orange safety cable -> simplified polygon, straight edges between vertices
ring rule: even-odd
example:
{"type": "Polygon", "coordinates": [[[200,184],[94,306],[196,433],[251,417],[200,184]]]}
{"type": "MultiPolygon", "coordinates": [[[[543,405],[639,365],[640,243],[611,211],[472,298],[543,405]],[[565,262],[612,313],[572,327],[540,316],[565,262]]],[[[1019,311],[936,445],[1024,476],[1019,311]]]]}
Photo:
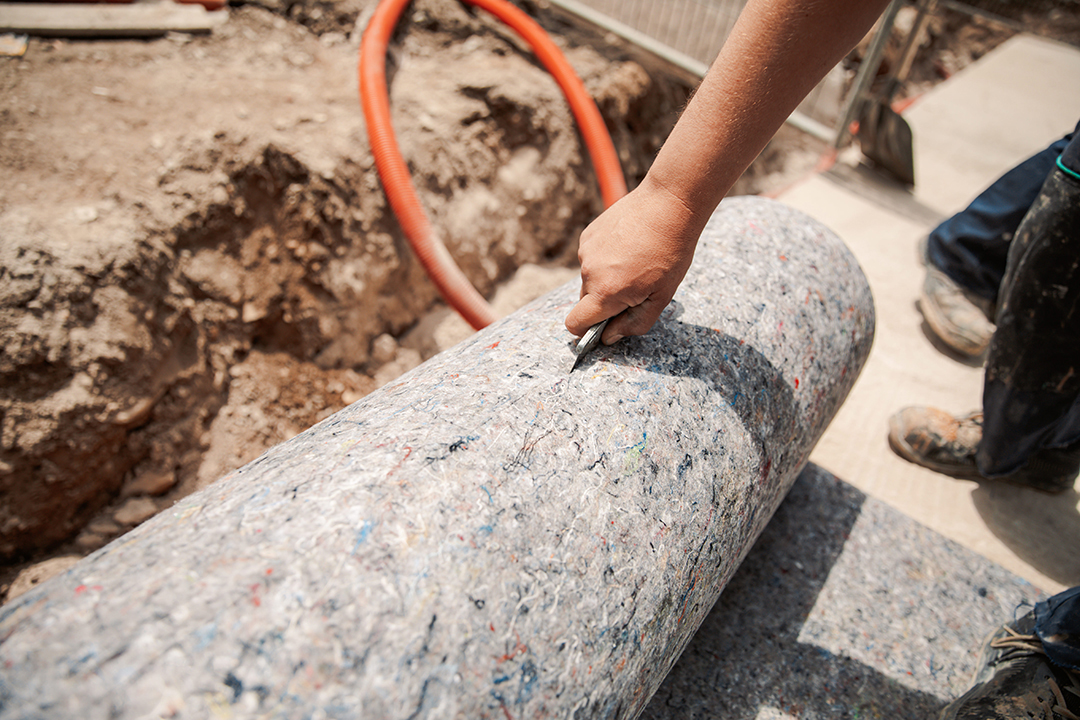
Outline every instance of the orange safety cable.
{"type": "MultiPolygon", "coordinates": [[[[385,58],[389,41],[398,20],[410,0],[381,0],[364,33],[359,57],[359,81],[360,95],[375,163],[391,206],[412,248],[444,299],[477,330],[495,321],[494,312],[461,271],[432,227],[417,195],[392,127],[386,81],[385,58]]],[[[505,0],[463,0],[490,13],[512,29],[528,43],[561,88],[577,121],[597,174],[605,207],[609,206],[626,193],[626,185],[616,151],[597,107],[568,61],[542,28],[525,13],[505,0]]]]}

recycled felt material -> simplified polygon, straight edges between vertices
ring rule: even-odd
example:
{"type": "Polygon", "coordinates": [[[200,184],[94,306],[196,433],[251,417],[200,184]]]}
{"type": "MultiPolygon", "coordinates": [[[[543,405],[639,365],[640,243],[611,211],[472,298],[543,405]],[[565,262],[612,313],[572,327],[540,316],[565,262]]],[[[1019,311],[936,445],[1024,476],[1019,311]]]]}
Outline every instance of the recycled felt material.
{"type": "Polygon", "coordinates": [[[777,202],[737,197],[723,202],[703,234],[692,270],[652,333],[593,351],[571,375],[574,341],[562,326],[579,288],[572,282],[505,318],[142,525],[0,611],[0,717],[136,718],[154,712],[201,718],[226,709],[232,717],[559,718],[633,718],[640,713],[791,486],[824,429],[848,393],[869,353],[874,327],[873,302],[865,278],[849,251],[825,226],[777,202]]]}

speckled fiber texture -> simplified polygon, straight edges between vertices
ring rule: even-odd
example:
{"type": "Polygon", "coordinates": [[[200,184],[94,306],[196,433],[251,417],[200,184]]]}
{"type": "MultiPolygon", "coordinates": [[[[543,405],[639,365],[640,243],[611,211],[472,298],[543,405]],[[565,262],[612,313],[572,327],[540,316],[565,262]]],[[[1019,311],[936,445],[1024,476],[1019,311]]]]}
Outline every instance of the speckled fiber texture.
{"type": "Polygon", "coordinates": [[[1,718],[257,717],[310,718],[633,718],[641,712],[780,503],[865,362],[873,335],[873,303],[866,280],[846,247],[821,224],[772,200],[739,198],[724,201],[704,234],[692,269],[669,310],[650,334],[598,350],[568,376],[574,355],[562,321],[578,295],[575,282],[527,306],[175,506],[0,610],[1,718]]]}
{"type": "Polygon", "coordinates": [[[1016,619],[1049,595],[985,558],[941,536],[810,463],[799,478],[643,714],[641,720],[932,720],[948,702],[969,689],[983,640],[1002,623],[1016,619]]]}

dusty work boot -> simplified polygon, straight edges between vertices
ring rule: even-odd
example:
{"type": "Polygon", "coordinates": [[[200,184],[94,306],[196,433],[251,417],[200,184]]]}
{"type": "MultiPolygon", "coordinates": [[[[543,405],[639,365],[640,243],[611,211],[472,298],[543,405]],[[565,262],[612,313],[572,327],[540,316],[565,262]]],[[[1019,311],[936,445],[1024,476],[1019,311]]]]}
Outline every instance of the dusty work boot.
{"type": "Polygon", "coordinates": [[[977,357],[985,352],[996,327],[991,320],[994,311],[993,303],[970,292],[960,286],[941,270],[927,262],[925,277],[919,300],[919,307],[929,327],[949,348],[964,356],[977,357]]]}
{"type": "Polygon", "coordinates": [[[982,412],[975,412],[961,418],[957,418],[946,412],[931,407],[908,407],[890,417],[888,438],[891,447],[897,454],[911,462],[952,477],[971,479],[981,478],[976,465],[975,456],[982,433],[982,412]]]}
{"type": "Polygon", "coordinates": [[[1042,643],[1034,631],[1035,621],[1031,612],[1013,623],[1004,625],[991,635],[984,644],[972,688],[941,711],[940,720],[1009,720],[1017,718],[1043,720],[1080,720],[1080,679],[1077,672],[1055,664],[1047,656],[1042,643]]]}
{"type": "Polygon", "coordinates": [[[982,436],[983,412],[974,412],[959,418],[936,408],[926,407],[908,407],[890,417],[888,438],[890,446],[899,455],[909,461],[940,473],[963,479],[991,479],[1050,493],[1058,493],[1072,488],[1080,469],[1080,448],[1040,449],[1023,467],[1010,474],[988,478],[980,473],[976,463],[976,455],[982,436]]]}

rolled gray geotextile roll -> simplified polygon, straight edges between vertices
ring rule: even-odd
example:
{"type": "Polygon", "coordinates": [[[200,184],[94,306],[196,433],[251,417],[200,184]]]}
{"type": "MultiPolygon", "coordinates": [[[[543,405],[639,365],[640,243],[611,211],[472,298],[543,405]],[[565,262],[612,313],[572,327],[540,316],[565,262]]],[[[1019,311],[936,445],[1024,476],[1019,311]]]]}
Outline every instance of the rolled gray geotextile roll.
{"type": "Polygon", "coordinates": [[[866,361],[874,329],[873,299],[852,254],[826,227],[779,203],[754,197],[724,200],[702,237],[693,266],[672,304],[650,334],[596,350],[571,374],[573,340],[562,326],[579,288],[572,282],[512,314],[161,514],[0,610],[0,717],[139,718],[151,713],[172,717],[477,718],[632,718],[643,708],[790,487],[866,361]]]}

